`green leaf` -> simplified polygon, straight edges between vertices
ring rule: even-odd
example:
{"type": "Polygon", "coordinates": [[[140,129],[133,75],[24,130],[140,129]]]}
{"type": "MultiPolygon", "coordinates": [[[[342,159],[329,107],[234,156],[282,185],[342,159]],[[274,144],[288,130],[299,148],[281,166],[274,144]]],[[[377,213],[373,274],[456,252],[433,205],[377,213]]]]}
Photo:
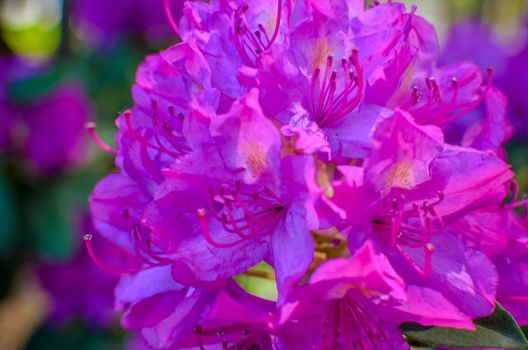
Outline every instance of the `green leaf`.
{"type": "Polygon", "coordinates": [[[14,196],[1,162],[0,163],[0,256],[4,257],[10,253],[15,239],[14,235],[15,233],[15,222],[16,224],[15,215],[16,213],[14,196]]]}
{"type": "Polygon", "coordinates": [[[33,242],[40,253],[48,258],[57,259],[64,259],[69,258],[75,244],[74,240],[73,221],[71,216],[73,208],[65,208],[64,204],[60,202],[60,198],[49,193],[39,193],[41,194],[31,196],[27,205],[27,223],[29,227],[33,242]]]}
{"type": "Polygon", "coordinates": [[[474,331],[441,327],[428,327],[413,323],[404,323],[399,327],[408,338],[424,343],[439,346],[462,348],[497,348],[516,349],[528,347],[528,342],[522,331],[517,323],[510,313],[503,308],[500,304],[496,303],[495,312],[489,316],[474,320],[476,330],[474,331]]]}
{"type": "Polygon", "coordinates": [[[87,198],[97,182],[107,173],[107,164],[101,162],[73,172],[58,179],[53,179],[49,182],[34,183],[25,201],[25,206],[28,230],[31,236],[29,241],[37,251],[48,259],[59,260],[70,258],[75,250],[77,245],[81,243],[81,224],[82,218],[87,212],[87,198]]]}
{"type": "Polygon", "coordinates": [[[20,103],[28,103],[32,101],[37,100],[43,95],[50,91],[51,91],[67,77],[70,71],[70,67],[65,64],[58,64],[41,74],[34,75],[28,78],[11,83],[8,90],[11,98],[20,103]]]}

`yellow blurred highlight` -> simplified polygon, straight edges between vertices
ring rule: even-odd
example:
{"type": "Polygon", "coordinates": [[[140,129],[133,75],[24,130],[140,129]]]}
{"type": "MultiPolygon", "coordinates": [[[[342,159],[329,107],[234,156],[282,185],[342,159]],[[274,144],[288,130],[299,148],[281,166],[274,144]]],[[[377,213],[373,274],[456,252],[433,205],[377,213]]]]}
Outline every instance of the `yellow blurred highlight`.
{"type": "Polygon", "coordinates": [[[58,48],[60,44],[61,34],[61,30],[60,23],[62,15],[62,0],[4,0],[0,9],[1,31],[2,38],[8,46],[14,53],[35,58],[39,58],[52,55],[58,48]]]}

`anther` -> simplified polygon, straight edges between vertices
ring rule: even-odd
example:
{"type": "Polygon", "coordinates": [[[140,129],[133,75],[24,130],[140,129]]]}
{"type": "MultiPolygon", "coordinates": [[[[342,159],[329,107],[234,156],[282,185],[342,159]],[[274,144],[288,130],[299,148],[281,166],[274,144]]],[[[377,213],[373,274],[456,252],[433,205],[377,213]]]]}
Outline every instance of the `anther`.
{"type": "Polygon", "coordinates": [[[453,77],[451,80],[452,87],[455,91],[458,87],[458,81],[456,77],[453,77]]]}
{"type": "Polygon", "coordinates": [[[332,67],[333,63],[333,56],[329,55],[327,58],[327,66],[328,68],[332,67]]]}

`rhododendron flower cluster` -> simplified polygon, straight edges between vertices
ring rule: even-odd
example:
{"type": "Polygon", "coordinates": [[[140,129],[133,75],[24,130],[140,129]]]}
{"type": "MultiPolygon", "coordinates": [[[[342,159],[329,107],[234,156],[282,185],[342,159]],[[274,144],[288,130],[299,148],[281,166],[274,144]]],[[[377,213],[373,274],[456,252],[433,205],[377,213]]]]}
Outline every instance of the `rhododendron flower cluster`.
{"type": "Polygon", "coordinates": [[[186,2],[176,30],[182,42],[146,58],[139,67],[133,91],[134,106],[119,116],[115,151],[91,133],[104,150],[114,154],[118,171],[101,180],[89,198],[94,228],[85,238],[90,255],[101,267],[122,275],[116,290],[115,308],[123,312],[122,326],[141,333],[147,345],[155,349],[409,349],[398,327],[406,321],[424,325],[474,329],[473,320],[493,313],[497,299],[527,322],[527,269],[525,202],[518,198],[514,175],[504,158],[503,145],[507,138],[506,99],[493,85],[493,70],[465,62],[444,66],[437,65],[438,45],[434,28],[417,14],[417,9],[388,1],[365,8],[363,0],[277,0],[239,1],[186,2]],[[241,275],[276,281],[277,298],[267,298],[239,283],[241,275]],[[487,112],[465,124],[456,122],[481,105],[487,112]],[[273,267],[273,275],[258,269],[264,263],[273,267]]]}

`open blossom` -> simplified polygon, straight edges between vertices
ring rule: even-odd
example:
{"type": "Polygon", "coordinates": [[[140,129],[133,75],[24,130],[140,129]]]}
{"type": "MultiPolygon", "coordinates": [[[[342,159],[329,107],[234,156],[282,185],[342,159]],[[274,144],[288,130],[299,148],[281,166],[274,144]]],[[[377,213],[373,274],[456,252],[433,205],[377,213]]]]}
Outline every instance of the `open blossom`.
{"type": "Polygon", "coordinates": [[[292,293],[289,300],[281,309],[281,321],[286,324],[281,331],[285,334],[282,346],[287,349],[410,349],[405,341],[398,329],[400,323],[411,320],[431,325],[456,326],[467,325],[468,319],[436,291],[425,288],[421,288],[405,283],[392,268],[386,258],[376,254],[371,244],[367,243],[351,258],[334,259],[323,264],[312,275],[309,283],[292,293]],[[434,316],[430,312],[434,309],[438,310],[434,316]]]}
{"type": "Polygon", "coordinates": [[[348,234],[349,248],[353,251],[366,240],[374,240],[377,248],[385,253],[407,281],[436,288],[471,315],[480,316],[488,314],[494,307],[493,303],[497,277],[491,262],[485,255],[464,246],[464,242],[472,238],[463,236],[468,228],[451,227],[451,222],[462,215],[469,208],[476,208],[494,201],[499,204],[506,195],[507,188],[506,184],[512,175],[508,166],[492,154],[442,144],[440,130],[435,127],[419,127],[410,120],[410,116],[398,113],[378,127],[374,139],[377,144],[364,169],[343,167],[344,180],[335,190],[335,196],[330,200],[330,206],[343,221],[342,228],[348,234]],[[453,279],[453,271],[465,271],[464,279],[453,279]],[[466,292],[471,296],[472,304],[468,303],[466,292]]]}
{"type": "MultiPolygon", "coordinates": [[[[504,257],[509,257],[510,241],[523,242],[514,210],[522,204],[503,202],[515,187],[502,147],[507,138],[505,97],[493,85],[493,70],[485,78],[478,66],[468,63],[439,66],[435,30],[412,8],[390,2],[365,9],[361,0],[303,1],[262,0],[249,3],[222,0],[210,2],[186,2],[177,29],[183,42],[147,57],[139,67],[133,89],[134,106],[120,115],[117,121],[116,150],[101,143],[92,127],[90,133],[103,150],[115,154],[118,172],[107,176],[96,186],[89,200],[95,230],[87,238],[87,247],[94,260],[105,269],[123,274],[116,290],[116,308],[123,313],[122,326],[141,334],[147,345],[156,349],[409,349],[397,326],[404,322],[473,329],[472,319],[490,314],[500,293],[504,257]],[[273,268],[273,275],[258,274],[277,283],[278,300],[263,300],[236,284],[238,275],[252,276],[263,261],[273,268]],[[479,107],[487,111],[466,123],[458,123],[479,107]]],[[[518,257],[512,270],[521,269],[524,257],[518,257]]],[[[514,277],[522,289],[525,278],[514,277]]]]}
{"type": "Polygon", "coordinates": [[[317,221],[313,205],[315,197],[310,191],[310,181],[314,176],[314,164],[311,158],[293,155],[281,156],[281,144],[279,132],[269,119],[265,118],[257,106],[258,95],[253,91],[233,105],[228,113],[218,116],[211,126],[213,140],[219,148],[216,163],[214,149],[208,148],[209,153],[202,155],[195,151],[199,159],[188,158],[189,166],[185,159],[165,172],[166,184],[158,195],[155,211],[146,213],[145,223],[161,231],[168,238],[175,251],[169,253],[181,269],[190,270],[198,280],[216,280],[240,273],[263,260],[274,262],[279,290],[287,289],[300,278],[309,267],[313,253],[313,245],[308,229],[316,227],[317,221]],[[175,209],[182,216],[177,219],[180,227],[170,227],[165,220],[160,219],[175,209]],[[202,169],[192,169],[199,164],[202,169]],[[201,259],[207,256],[207,264],[201,259]],[[198,227],[192,231],[188,227],[198,227]]]}
{"type": "MultiPolygon", "coordinates": [[[[402,4],[387,4],[364,11],[362,7],[353,2],[336,1],[326,6],[314,2],[313,7],[308,7],[304,19],[291,25],[289,43],[281,45],[276,42],[271,49],[259,55],[259,68],[255,82],[262,87],[261,101],[266,113],[294,130],[303,129],[319,144],[323,138],[331,149],[333,157],[365,157],[371,146],[371,135],[377,123],[392,113],[377,102],[375,95],[388,89],[378,87],[378,83],[382,80],[389,84],[387,77],[400,77],[391,71],[390,75],[385,72],[395,68],[395,61],[406,60],[398,69],[403,69],[413,58],[420,44],[416,38],[418,30],[413,24],[413,20],[421,23],[422,19],[414,19],[414,13],[407,14],[402,4]],[[385,16],[385,22],[379,23],[372,19],[380,15],[385,16]],[[322,131],[317,133],[306,128],[303,124],[322,131]]],[[[296,146],[303,152],[310,151],[301,145],[296,146]]],[[[397,80],[390,84],[398,84],[397,80]]]]}

